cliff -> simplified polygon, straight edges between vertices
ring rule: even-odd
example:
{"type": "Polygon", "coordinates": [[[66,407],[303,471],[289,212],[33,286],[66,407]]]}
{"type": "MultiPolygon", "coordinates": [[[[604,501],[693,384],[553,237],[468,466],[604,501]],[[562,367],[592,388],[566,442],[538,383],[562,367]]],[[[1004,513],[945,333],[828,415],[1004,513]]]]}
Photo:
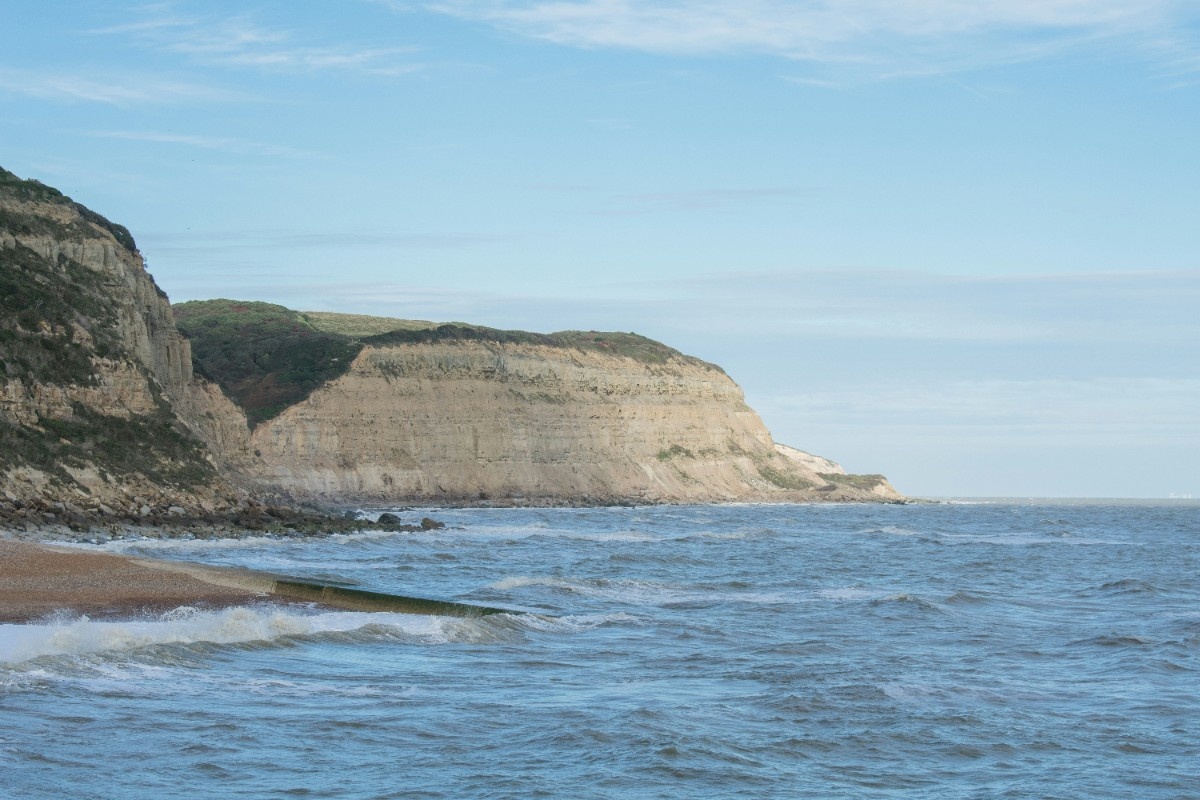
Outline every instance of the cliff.
{"type": "Polygon", "coordinates": [[[256,423],[250,440],[257,460],[250,472],[260,485],[301,497],[330,501],[385,502],[593,503],[824,500],[887,500],[899,497],[882,476],[849,476],[833,462],[776,445],[758,415],[746,405],[742,391],[720,368],[635,334],[568,331],[546,334],[330,314],[302,313],[266,304],[222,300],[183,304],[176,308],[181,327],[192,337],[199,370],[221,384],[256,423]],[[241,349],[255,352],[254,369],[241,349]]]}
{"type": "Polygon", "coordinates": [[[236,450],[225,429],[237,431],[240,413],[217,388],[194,378],[189,343],[177,332],[169,302],[147,274],[130,232],[36,181],[24,181],[0,169],[0,482],[3,486],[2,511],[29,508],[40,522],[100,509],[105,513],[147,515],[175,509],[217,509],[243,499],[221,476],[217,452],[236,450]]]}
{"type": "Polygon", "coordinates": [[[828,481],[810,468],[777,454],[769,433],[732,380],[712,367],[677,360],[654,366],[630,358],[555,346],[466,340],[366,347],[353,362],[348,373],[254,430],[253,445],[270,469],[269,482],[303,495],[379,500],[397,496],[433,502],[476,500],[686,502],[804,499],[863,499],[858,487],[828,481]]]}
{"type": "Polygon", "coordinates": [[[472,326],[296,311],[259,302],[209,301],[172,306],[151,278],[129,232],[49,187],[0,172],[0,518],[70,522],[82,515],[141,518],[244,509],[254,495],[340,503],[458,502],[533,503],[693,502],[780,500],[895,500],[899,497],[881,476],[848,476],[834,463],[776,444],[735,383],[720,368],[635,334],[568,331],[547,335],[472,326]]]}

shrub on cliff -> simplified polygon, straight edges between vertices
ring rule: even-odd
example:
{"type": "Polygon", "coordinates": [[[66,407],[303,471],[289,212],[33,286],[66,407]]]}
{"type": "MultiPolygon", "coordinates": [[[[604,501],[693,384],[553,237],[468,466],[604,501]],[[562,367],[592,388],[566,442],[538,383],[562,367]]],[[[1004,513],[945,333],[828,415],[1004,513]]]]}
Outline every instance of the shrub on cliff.
{"type": "MultiPolygon", "coordinates": [[[[98,213],[74,201],[59,191],[36,180],[24,180],[0,167],[0,197],[24,203],[42,203],[62,206],[72,209],[84,220],[108,232],[124,247],[132,253],[137,252],[136,242],[126,227],[112,222],[98,213]]],[[[0,226],[24,234],[48,234],[64,240],[77,239],[87,234],[78,223],[66,223],[44,216],[7,208],[0,208],[0,226]]]]}

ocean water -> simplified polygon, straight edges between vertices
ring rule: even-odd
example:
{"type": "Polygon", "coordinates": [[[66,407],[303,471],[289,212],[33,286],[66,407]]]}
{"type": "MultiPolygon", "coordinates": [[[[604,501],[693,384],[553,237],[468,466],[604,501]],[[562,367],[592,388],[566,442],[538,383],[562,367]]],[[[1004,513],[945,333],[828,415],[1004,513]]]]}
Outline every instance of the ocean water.
{"type": "Polygon", "coordinates": [[[94,549],[257,568],[384,591],[494,605],[536,613],[465,619],[259,606],[216,611],[189,608],[117,622],[61,617],[30,625],[0,625],[0,797],[9,798],[1188,798],[1200,797],[1200,503],[1043,502],[881,506],[703,506],[624,509],[438,510],[449,530],[424,534],[364,534],[305,541],[248,540],[110,543],[94,549]]]}

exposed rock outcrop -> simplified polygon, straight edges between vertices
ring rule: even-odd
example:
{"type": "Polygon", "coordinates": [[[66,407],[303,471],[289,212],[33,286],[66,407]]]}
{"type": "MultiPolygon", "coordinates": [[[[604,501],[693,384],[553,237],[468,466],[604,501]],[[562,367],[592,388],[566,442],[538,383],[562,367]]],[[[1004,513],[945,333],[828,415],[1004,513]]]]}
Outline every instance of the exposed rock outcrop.
{"type": "Polygon", "coordinates": [[[780,454],[759,417],[746,405],[740,388],[718,368],[684,356],[652,364],[625,356],[559,346],[478,340],[445,341],[366,346],[345,374],[253,430],[253,447],[261,454],[264,482],[299,495],[381,502],[396,497],[431,502],[684,502],[898,498],[882,478],[857,484],[824,478],[814,466],[840,476],[845,472],[823,459],[807,464],[780,454]]]}
{"type": "Polygon", "coordinates": [[[129,233],[50,188],[0,170],[0,449],[0,472],[5,492],[0,511],[31,510],[37,521],[72,518],[88,511],[139,516],[166,512],[172,506],[199,511],[230,507],[246,500],[245,493],[234,489],[221,477],[222,453],[236,453],[241,414],[216,387],[194,377],[189,342],[177,331],[169,303],[150,277],[129,233]]]}

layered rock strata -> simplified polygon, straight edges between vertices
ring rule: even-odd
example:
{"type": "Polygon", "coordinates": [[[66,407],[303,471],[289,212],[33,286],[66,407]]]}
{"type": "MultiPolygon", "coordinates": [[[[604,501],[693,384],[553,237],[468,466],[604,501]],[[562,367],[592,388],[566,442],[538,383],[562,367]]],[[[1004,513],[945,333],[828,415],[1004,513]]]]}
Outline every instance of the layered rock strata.
{"type": "Polygon", "coordinates": [[[260,457],[263,483],[302,496],[381,503],[400,498],[422,502],[677,502],[893,499],[899,497],[880,475],[852,483],[835,464],[825,477],[815,468],[831,462],[815,458],[810,464],[780,453],[758,415],[746,405],[741,389],[719,369],[686,356],[654,363],[577,348],[506,342],[454,340],[364,347],[346,373],[254,430],[251,444],[260,457]]]}
{"type": "Polygon", "coordinates": [[[216,387],[194,377],[190,345],[176,329],[170,304],[148,273],[129,232],[68,199],[55,190],[0,170],[0,441],[0,512],[30,511],[36,523],[86,513],[144,516],[176,509],[210,511],[243,503],[247,495],[232,488],[220,475],[224,464],[249,449],[242,413],[216,387]]]}

